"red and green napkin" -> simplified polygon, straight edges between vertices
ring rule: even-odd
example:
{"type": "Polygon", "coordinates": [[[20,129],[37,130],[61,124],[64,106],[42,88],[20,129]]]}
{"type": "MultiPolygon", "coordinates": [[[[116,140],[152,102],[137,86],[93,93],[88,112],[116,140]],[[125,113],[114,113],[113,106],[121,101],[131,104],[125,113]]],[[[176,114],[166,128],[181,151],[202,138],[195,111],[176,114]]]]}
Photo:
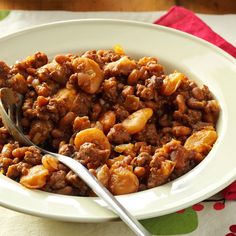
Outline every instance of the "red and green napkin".
{"type": "Polygon", "coordinates": [[[163,16],[159,19],[153,23],[173,28],[193,35],[203,39],[217,46],[233,56],[234,57],[236,57],[236,47],[235,47],[223,38],[213,31],[210,27],[191,11],[181,7],[174,6],[163,16]]]}

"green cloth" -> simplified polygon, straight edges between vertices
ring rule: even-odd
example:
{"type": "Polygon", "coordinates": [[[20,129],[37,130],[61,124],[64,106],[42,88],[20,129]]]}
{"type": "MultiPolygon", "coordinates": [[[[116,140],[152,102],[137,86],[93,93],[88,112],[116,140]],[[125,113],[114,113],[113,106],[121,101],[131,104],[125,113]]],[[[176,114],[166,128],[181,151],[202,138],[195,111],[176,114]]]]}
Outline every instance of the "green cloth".
{"type": "Polygon", "coordinates": [[[159,217],[142,220],[141,222],[146,229],[153,235],[173,235],[186,234],[194,231],[198,226],[198,217],[196,212],[191,208],[186,208],[183,213],[174,213],[167,215],[166,215],[159,217]]]}
{"type": "Polygon", "coordinates": [[[8,16],[10,12],[9,10],[0,10],[0,20],[1,20],[8,16]]]}

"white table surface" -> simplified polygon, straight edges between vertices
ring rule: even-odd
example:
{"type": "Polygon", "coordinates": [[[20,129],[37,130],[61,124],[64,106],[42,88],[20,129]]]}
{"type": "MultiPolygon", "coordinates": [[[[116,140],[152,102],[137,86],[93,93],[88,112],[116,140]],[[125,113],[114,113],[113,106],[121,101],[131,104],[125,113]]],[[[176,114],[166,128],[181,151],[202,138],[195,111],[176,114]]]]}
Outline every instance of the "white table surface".
{"type": "MultiPolygon", "coordinates": [[[[16,212],[0,207],[0,236],[64,236],[77,235],[86,236],[90,235],[103,236],[119,236],[123,235],[128,236],[135,235],[122,222],[92,223],[94,224],[78,223],[70,223],[62,222],[31,216],[16,212]]],[[[109,18],[133,20],[147,22],[152,22],[160,17],[165,12],[149,12],[135,13],[129,12],[125,13],[115,12],[91,12],[87,13],[83,12],[68,12],[56,11],[52,12],[48,11],[11,11],[10,15],[7,18],[0,22],[0,36],[31,26],[39,24],[61,20],[92,18],[109,18]]],[[[199,17],[206,22],[209,26],[236,47],[236,15],[212,15],[198,14],[199,17]]],[[[188,235],[200,235],[198,230],[195,232],[188,235]]],[[[207,230],[204,235],[209,235],[207,230]]]]}

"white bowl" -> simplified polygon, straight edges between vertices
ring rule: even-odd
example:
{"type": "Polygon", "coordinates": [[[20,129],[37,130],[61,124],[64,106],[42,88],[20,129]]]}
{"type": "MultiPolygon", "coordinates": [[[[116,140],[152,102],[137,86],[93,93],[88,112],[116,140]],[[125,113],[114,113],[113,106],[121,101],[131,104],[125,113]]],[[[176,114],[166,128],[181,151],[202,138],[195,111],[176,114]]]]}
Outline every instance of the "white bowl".
{"type": "MultiPolygon", "coordinates": [[[[216,47],[202,40],[184,33],[164,27],[148,24],[125,21],[105,20],[78,20],[48,24],[15,33],[0,39],[0,59],[5,61],[9,64],[13,64],[17,59],[21,59],[38,51],[42,51],[51,56],[59,53],[80,52],[90,49],[110,49],[116,44],[121,44],[127,54],[134,56],[152,56],[160,58],[160,63],[165,65],[168,71],[178,70],[184,73],[190,78],[201,84],[206,84],[214,94],[221,107],[221,113],[218,124],[218,132],[219,138],[205,160],[187,174],[165,185],[141,192],[116,197],[133,215],[140,219],[158,216],[176,211],[196,203],[218,192],[236,179],[236,157],[234,148],[236,131],[236,111],[234,107],[236,100],[236,63],[235,59],[216,47]]],[[[27,189],[7,177],[0,175],[0,204],[11,209],[35,215],[68,221],[74,221],[95,222],[115,219],[116,215],[110,211],[104,202],[97,198],[85,197],[78,197],[58,195],[41,191],[27,189]]]]}

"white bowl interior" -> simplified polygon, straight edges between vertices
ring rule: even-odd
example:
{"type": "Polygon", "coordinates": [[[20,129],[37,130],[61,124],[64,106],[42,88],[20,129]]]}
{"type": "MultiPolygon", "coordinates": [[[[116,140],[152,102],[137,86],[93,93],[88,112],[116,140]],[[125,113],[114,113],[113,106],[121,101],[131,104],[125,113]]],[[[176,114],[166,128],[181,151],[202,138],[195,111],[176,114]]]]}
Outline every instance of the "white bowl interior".
{"type": "MultiPolygon", "coordinates": [[[[183,176],[165,185],[141,192],[117,197],[132,214],[141,219],[166,214],[186,207],[212,195],[230,183],[236,175],[236,160],[232,146],[236,130],[236,113],[233,109],[233,101],[236,97],[234,89],[236,85],[235,79],[236,71],[236,64],[234,59],[213,46],[188,35],[162,27],[147,24],[112,20],[86,20],[82,21],[74,21],[47,25],[20,32],[0,39],[0,59],[12,64],[17,60],[39,51],[45,52],[49,56],[61,53],[80,52],[90,49],[108,49],[117,44],[121,44],[127,54],[135,57],[150,56],[158,57],[161,64],[165,66],[168,72],[177,69],[199,84],[207,84],[221,105],[221,113],[217,128],[219,138],[211,151],[202,163],[183,176]]],[[[104,202],[97,198],[74,197],[29,190],[4,176],[0,175],[0,203],[4,206],[20,211],[42,216],[69,221],[104,221],[117,217],[108,208],[104,202]]]]}

